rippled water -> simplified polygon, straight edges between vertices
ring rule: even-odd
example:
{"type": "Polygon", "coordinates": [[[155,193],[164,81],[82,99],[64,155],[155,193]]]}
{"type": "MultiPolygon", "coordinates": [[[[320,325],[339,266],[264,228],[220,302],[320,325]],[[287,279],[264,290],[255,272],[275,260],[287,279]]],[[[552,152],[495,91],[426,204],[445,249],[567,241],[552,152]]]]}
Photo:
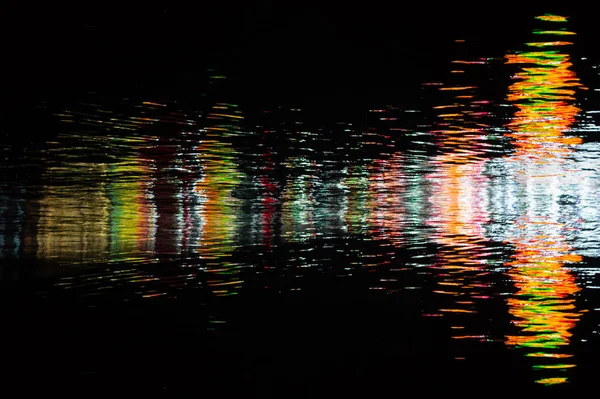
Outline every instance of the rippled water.
{"type": "MultiPolygon", "coordinates": [[[[371,369],[408,376],[394,359],[425,359],[420,369],[433,381],[447,374],[468,382],[470,376],[499,384],[503,381],[543,385],[590,384],[598,353],[600,231],[600,152],[590,87],[579,80],[570,56],[572,35],[559,16],[541,16],[532,40],[502,58],[457,59],[450,64],[447,81],[423,83],[428,109],[388,107],[368,110],[367,127],[343,123],[318,129],[303,126],[303,110],[280,107],[264,111],[257,126],[248,127],[239,105],[216,101],[207,112],[183,110],[177,104],[130,100],[86,101],[56,110],[48,108],[58,127],[56,135],[44,142],[6,143],[3,148],[0,187],[0,251],[3,300],[32,326],[53,331],[53,342],[24,344],[47,356],[60,356],[56,341],[82,365],[68,370],[78,376],[106,372],[102,362],[128,362],[131,355],[148,360],[158,350],[163,363],[148,367],[171,388],[182,381],[166,377],[174,359],[165,355],[168,345],[221,345],[211,359],[193,356],[216,374],[231,372],[226,357],[259,344],[258,354],[285,352],[279,364],[312,381],[302,366],[316,367],[312,360],[292,360],[303,346],[318,359],[329,359],[327,352],[374,351],[387,359],[371,369]],[[495,71],[512,73],[504,98],[486,98],[482,86],[500,80],[495,71]],[[120,339],[148,346],[129,355],[120,339]],[[118,351],[108,360],[101,355],[107,348],[118,351]],[[59,319],[64,331],[47,326],[59,319]],[[443,359],[446,371],[432,371],[443,359]],[[158,340],[162,351],[151,348],[158,340]],[[76,357],[78,351],[94,355],[76,357]]],[[[252,361],[246,368],[276,375],[278,367],[252,361]]],[[[375,378],[364,370],[363,379],[375,378]]]]}

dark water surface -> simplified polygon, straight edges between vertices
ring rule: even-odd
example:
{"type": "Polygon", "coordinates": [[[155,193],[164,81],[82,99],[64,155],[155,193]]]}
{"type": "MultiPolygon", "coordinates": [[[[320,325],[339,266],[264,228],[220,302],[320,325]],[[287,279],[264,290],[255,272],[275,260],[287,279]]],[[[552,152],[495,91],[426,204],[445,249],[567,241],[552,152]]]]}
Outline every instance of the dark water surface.
{"type": "Polygon", "coordinates": [[[41,141],[22,136],[5,141],[0,156],[0,286],[6,377],[23,390],[94,393],[187,393],[195,396],[320,397],[408,395],[410,391],[479,393],[536,390],[546,393],[594,387],[600,350],[600,238],[600,146],[594,80],[581,80],[578,69],[594,77],[596,66],[572,57],[574,33],[561,16],[541,16],[529,42],[506,55],[453,60],[444,81],[423,83],[423,98],[412,107],[383,106],[367,110],[364,127],[343,122],[316,128],[305,125],[302,109],[279,107],[265,110],[250,128],[239,105],[222,101],[195,113],[171,103],[93,98],[61,107],[44,104],[56,133],[41,141]],[[501,96],[489,95],[506,82],[501,96]]]}

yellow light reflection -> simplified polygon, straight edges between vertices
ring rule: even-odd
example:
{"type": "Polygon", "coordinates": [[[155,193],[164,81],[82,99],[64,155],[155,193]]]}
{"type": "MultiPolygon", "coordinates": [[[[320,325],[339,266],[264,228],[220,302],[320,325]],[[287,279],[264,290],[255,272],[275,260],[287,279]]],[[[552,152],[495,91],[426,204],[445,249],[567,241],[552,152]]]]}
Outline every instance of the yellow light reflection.
{"type": "Polygon", "coordinates": [[[536,16],[536,19],[552,22],[567,22],[568,17],[564,16],[553,15],[549,14],[547,14],[540,16],[536,16]]]}
{"type": "Polygon", "coordinates": [[[151,173],[142,160],[134,157],[123,159],[120,164],[111,166],[111,174],[115,178],[108,188],[112,205],[111,210],[111,241],[110,250],[112,259],[128,259],[144,257],[152,253],[155,234],[154,217],[154,208],[149,199],[147,192],[149,188],[146,177],[151,173]]]}
{"type": "Polygon", "coordinates": [[[372,196],[369,190],[369,181],[368,168],[364,165],[356,165],[348,169],[348,174],[345,178],[342,183],[347,192],[347,208],[344,214],[344,222],[348,232],[354,234],[366,234],[368,226],[369,210],[372,209],[372,196]]]}
{"type": "MultiPolygon", "coordinates": [[[[110,205],[105,184],[101,182],[85,185],[71,184],[46,186],[42,188],[39,204],[39,215],[36,228],[36,258],[47,260],[55,260],[61,262],[84,262],[103,261],[107,260],[109,243],[109,209],[110,205]]],[[[63,176],[73,174],[77,175],[85,173],[95,176],[106,175],[107,169],[105,164],[86,164],[73,162],[62,167],[51,167],[47,169],[46,175],[50,180],[59,179],[63,176]]]]}
{"type": "Polygon", "coordinates": [[[235,161],[238,154],[226,138],[238,135],[240,131],[237,106],[229,104],[217,104],[207,118],[212,122],[207,129],[209,138],[201,141],[197,148],[204,176],[196,183],[196,191],[201,200],[198,211],[201,217],[200,240],[197,251],[201,258],[209,260],[207,271],[214,274],[214,278],[209,280],[208,284],[216,296],[226,296],[236,294],[242,283],[238,276],[239,265],[228,262],[224,259],[231,255],[236,248],[237,218],[242,201],[232,195],[233,190],[239,185],[243,178],[243,174],[238,170],[235,161]]]}

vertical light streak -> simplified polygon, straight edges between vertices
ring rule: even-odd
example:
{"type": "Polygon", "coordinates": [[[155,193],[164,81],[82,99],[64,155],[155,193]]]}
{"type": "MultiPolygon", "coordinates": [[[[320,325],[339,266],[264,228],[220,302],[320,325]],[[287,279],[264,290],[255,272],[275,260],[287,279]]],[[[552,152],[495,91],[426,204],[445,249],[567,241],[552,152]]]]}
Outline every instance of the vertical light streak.
{"type": "Polygon", "coordinates": [[[148,177],[150,172],[138,157],[123,160],[119,164],[113,165],[110,168],[113,179],[108,186],[109,197],[111,202],[111,210],[110,215],[111,223],[110,243],[111,260],[128,260],[144,258],[152,254],[154,246],[155,228],[153,221],[155,217],[154,210],[148,195],[148,177]]]}
{"type": "MultiPolygon", "coordinates": [[[[70,181],[51,185],[47,185],[42,188],[38,214],[36,241],[38,259],[66,262],[103,261],[107,260],[109,244],[109,212],[110,206],[105,183],[91,180],[84,185],[70,181]]],[[[60,180],[64,177],[70,175],[105,176],[107,171],[105,164],[86,164],[75,162],[59,167],[49,167],[46,172],[48,178],[52,181],[60,180]]]]}
{"type": "MultiPolygon", "coordinates": [[[[563,134],[571,125],[580,109],[574,105],[576,90],[583,88],[572,69],[568,54],[562,52],[561,48],[572,43],[554,40],[554,36],[573,35],[562,27],[533,31],[548,39],[527,43],[529,50],[506,55],[506,63],[520,67],[509,90],[507,100],[517,107],[516,115],[507,126],[513,131],[507,135],[513,139],[516,150],[507,160],[517,172],[516,178],[526,202],[521,214],[514,223],[513,233],[506,239],[516,247],[513,259],[505,265],[509,267],[508,274],[518,291],[507,300],[509,311],[520,332],[506,337],[506,344],[525,350],[526,356],[535,358],[534,369],[545,371],[535,382],[547,385],[567,382],[565,371],[576,364],[564,347],[569,345],[571,331],[580,317],[580,312],[576,309],[574,294],[579,290],[572,275],[563,264],[580,262],[581,257],[573,252],[565,237],[566,225],[558,219],[559,178],[565,174],[565,158],[580,141],[580,137],[568,137],[563,134]]],[[[538,20],[555,25],[566,21],[566,17],[545,15],[538,20]]]]}
{"type": "Polygon", "coordinates": [[[292,170],[298,171],[303,170],[303,174],[289,173],[287,179],[282,195],[282,234],[285,239],[294,242],[303,242],[315,238],[317,234],[315,223],[315,207],[316,203],[315,194],[319,180],[317,176],[309,173],[314,169],[313,163],[309,160],[303,157],[293,157],[288,161],[292,170]]]}
{"type": "Polygon", "coordinates": [[[349,233],[359,235],[367,234],[369,209],[373,209],[373,203],[372,194],[369,189],[369,183],[368,168],[361,163],[356,165],[349,167],[347,175],[343,179],[342,184],[347,194],[347,207],[344,216],[344,221],[346,229],[349,233]]]}
{"type": "Polygon", "coordinates": [[[398,247],[405,245],[406,241],[405,231],[406,221],[405,190],[406,192],[405,160],[403,154],[397,153],[388,158],[376,160],[368,169],[369,173],[369,184],[368,189],[372,196],[372,200],[368,219],[370,228],[373,232],[374,238],[388,240],[394,245],[398,247]]]}
{"type": "Polygon", "coordinates": [[[214,106],[208,118],[211,122],[207,129],[207,138],[201,141],[197,147],[198,154],[203,174],[202,178],[196,183],[196,191],[200,197],[199,212],[201,219],[200,241],[196,251],[200,257],[208,261],[207,271],[215,275],[207,282],[216,296],[227,296],[236,294],[241,286],[242,282],[238,275],[239,266],[226,260],[236,248],[237,218],[241,201],[232,195],[233,190],[239,185],[243,178],[243,174],[239,172],[236,163],[237,153],[233,147],[228,141],[229,137],[238,135],[240,130],[239,124],[241,117],[237,106],[230,104],[219,104],[214,106]]]}
{"type": "Polygon", "coordinates": [[[484,173],[488,135],[486,122],[488,101],[478,99],[479,88],[469,83],[475,73],[488,62],[484,59],[471,60],[456,60],[452,62],[452,80],[460,80],[451,85],[443,84],[437,88],[441,95],[449,95],[448,103],[434,107],[438,117],[434,133],[440,154],[434,157],[432,163],[435,171],[425,176],[431,185],[430,215],[425,224],[434,228],[432,240],[440,246],[435,263],[431,268],[436,274],[438,287],[435,293],[443,295],[443,301],[436,314],[444,315],[451,324],[454,339],[467,339],[485,342],[491,338],[480,328],[475,332],[469,325],[469,315],[479,312],[480,302],[488,298],[486,291],[490,284],[485,279],[490,274],[487,263],[489,249],[484,233],[484,226],[489,219],[487,208],[487,189],[490,181],[484,173]]]}

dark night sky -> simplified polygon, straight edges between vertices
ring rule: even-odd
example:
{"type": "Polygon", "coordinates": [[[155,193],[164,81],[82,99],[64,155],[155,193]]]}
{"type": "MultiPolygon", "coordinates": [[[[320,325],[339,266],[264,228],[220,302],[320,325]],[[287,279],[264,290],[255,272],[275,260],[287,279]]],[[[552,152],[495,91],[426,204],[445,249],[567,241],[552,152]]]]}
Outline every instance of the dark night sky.
{"type": "Polygon", "coordinates": [[[4,15],[3,36],[10,39],[5,50],[8,73],[3,76],[12,100],[61,95],[68,96],[75,92],[102,91],[128,96],[133,95],[164,96],[192,100],[206,90],[206,67],[214,66],[228,76],[231,92],[246,102],[311,101],[325,103],[339,103],[408,96],[426,79],[434,78],[448,68],[448,63],[453,57],[453,42],[455,38],[472,39],[472,55],[501,55],[529,38],[534,15],[546,12],[568,13],[580,34],[578,44],[581,51],[596,52],[594,16],[587,10],[569,10],[538,6],[518,7],[519,2],[479,3],[475,6],[435,5],[429,2],[410,3],[398,1],[362,2],[317,1],[287,2],[268,1],[200,2],[194,7],[167,1],[161,6],[151,5],[111,7],[104,3],[79,5],[75,8],[52,5],[35,8],[27,4],[8,10],[4,15]]]}

